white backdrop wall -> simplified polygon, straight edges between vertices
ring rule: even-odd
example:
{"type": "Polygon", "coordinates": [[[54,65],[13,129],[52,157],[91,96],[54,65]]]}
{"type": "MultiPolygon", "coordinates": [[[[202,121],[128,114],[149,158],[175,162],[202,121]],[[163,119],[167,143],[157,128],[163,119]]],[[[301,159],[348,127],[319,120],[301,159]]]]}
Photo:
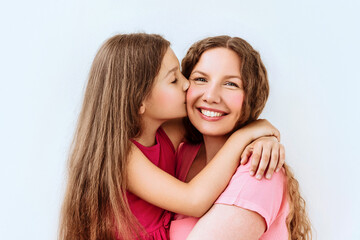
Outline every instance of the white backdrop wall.
{"type": "Polygon", "coordinates": [[[261,54],[269,73],[271,88],[270,98],[262,117],[270,120],[282,132],[282,139],[287,151],[287,161],[293,168],[301,186],[315,231],[315,239],[333,240],[344,239],[360,239],[359,146],[360,124],[359,91],[360,87],[359,66],[360,44],[359,21],[360,2],[356,1],[288,1],[284,0],[272,1],[167,1],[163,0],[151,1],[79,0],[47,1],[36,0],[32,1],[2,1],[0,9],[0,65],[1,69],[0,104],[0,188],[0,239],[56,239],[59,213],[65,184],[65,163],[77,118],[88,73],[94,55],[104,40],[117,33],[141,32],[158,33],[169,39],[175,52],[181,60],[190,44],[204,37],[224,34],[243,37],[252,44],[261,54]]]}

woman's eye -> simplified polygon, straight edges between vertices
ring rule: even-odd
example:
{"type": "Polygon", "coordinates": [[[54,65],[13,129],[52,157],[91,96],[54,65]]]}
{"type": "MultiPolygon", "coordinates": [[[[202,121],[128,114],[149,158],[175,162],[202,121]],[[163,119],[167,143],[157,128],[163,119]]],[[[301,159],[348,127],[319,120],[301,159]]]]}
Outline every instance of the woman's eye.
{"type": "Polygon", "coordinates": [[[232,82],[226,82],[225,85],[229,86],[238,87],[238,85],[232,82]]]}
{"type": "Polygon", "coordinates": [[[177,81],[176,77],[171,83],[176,83],[177,81]]]}
{"type": "Polygon", "coordinates": [[[202,78],[196,78],[193,80],[200,82],[206,82],[206,79],[202,78]]]}

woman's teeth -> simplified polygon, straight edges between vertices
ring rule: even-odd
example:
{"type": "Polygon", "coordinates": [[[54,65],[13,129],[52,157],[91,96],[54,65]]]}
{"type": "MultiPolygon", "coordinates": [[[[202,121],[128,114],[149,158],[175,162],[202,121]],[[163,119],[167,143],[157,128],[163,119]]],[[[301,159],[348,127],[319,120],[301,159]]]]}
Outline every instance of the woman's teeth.
{"type": "Polygon", "coordinates": [[[219,117],[225,114],[222,114],[224,113],[215,112],[202,109],[200,109],[201,113],[206,116],[209,117],[219,117]]]}

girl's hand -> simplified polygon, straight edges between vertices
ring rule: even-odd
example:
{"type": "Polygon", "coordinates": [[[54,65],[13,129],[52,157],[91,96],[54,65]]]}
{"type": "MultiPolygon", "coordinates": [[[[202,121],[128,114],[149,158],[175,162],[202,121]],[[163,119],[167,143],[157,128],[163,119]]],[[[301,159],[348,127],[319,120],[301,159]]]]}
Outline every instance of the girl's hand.
{"type": "Polygon", "coordinates": [[[246,164],[251,156],[250,175],[254,176],[256,171],[256,178],[261,179],[266,169],[267,169],[266,178],[269,179],[273,176],[274,170],[279,171],[283,165],[285,161],[285,150],[283,145],[279,143],[278,139],[275,137],[261,137],[248,145],[244,151],[241,156],[241,164],[246,164]]]}
{"type": "Polygon", "coordinates": [[[274,127],[270,122],[265,119],[260,119],[255,121],[243,127],[239,130],[237,131],[244,131],[250,133],[250,136],[251,134],[253,140],[255,140],[261,137],[268,136],[272,136],[276,137],[279,142],[280,140],[280,133],[277,128],[274,127]]]}

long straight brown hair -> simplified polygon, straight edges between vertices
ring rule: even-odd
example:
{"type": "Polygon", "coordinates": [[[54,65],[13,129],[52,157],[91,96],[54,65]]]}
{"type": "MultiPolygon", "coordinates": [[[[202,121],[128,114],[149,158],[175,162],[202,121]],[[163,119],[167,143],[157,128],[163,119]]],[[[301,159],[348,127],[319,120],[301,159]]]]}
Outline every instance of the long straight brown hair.
{"type": "MultiPolygon", "coordinates": [[[[203,39],[193,44],[182,61],[182,72],[185,77],[189,78],[193,69],[200,59],[201,55],[206,51],[213,48],[226,48],[235,52],[239,57],[241,61],[240,71],[245,93],[245,99],[243,104],[241,117],[236,125],[235,130],[257,119],[265,106],[269,93],[269,86],[267,72],[259,53],[253,49],[251,45],[241,38],[225,36],[217,36],[203,39]]],[[[290,211],[286,221],[289,234],[289,239],[296,240],[307,240],[312,238],[311,229],[311,225],[306,211],[304,199],[301,197],[298,183],[289,167],[285,164],[284,166],[287,179],[287,191],[289,198],[290,211]]],[[[194,143],[202,142],[202,134],[193,126],[188,118],[185,118],[185,125],[187,130],[186,137],[187,141],[194,143]]]]}
{"type": "Polygon", "coordinates": [[[137,220],[132,214],[126,198],[127,178],[126,169],[130,146],[130,139],[138,136],[141,132],[139,110],[141,104],[151,91],[154,80],[160,69],[162,60],[170,43],[159,35],[139,33],[116,35],[107,40],[101,47],[96,55],[91,68],[81,110],[72,144],[68,161],[68,182],[62,207],[59,231],[59,240],[73,240],[78,239],[85,240],[114,239],[131,239],[141,236],[143,229],[137,220]]]}

